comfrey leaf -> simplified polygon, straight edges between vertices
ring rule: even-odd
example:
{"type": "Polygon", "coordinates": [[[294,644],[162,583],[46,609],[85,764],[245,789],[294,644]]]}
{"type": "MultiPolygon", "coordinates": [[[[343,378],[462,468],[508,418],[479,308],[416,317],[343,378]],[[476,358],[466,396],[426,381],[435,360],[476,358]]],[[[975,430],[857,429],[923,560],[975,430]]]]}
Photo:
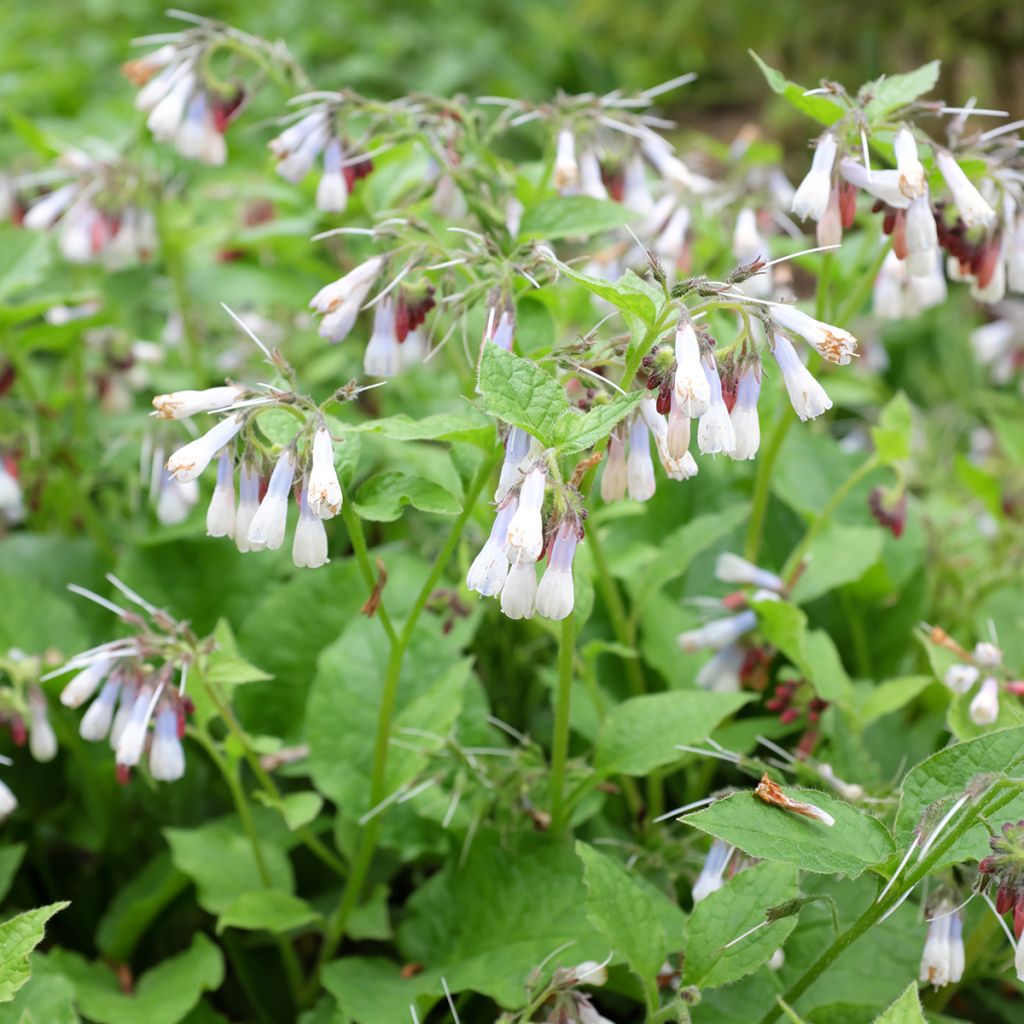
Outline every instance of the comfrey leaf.
{"type": "Polygon", "coordinates": [[[46,922],[54,915],[68,906],[69,902],[61,902],[22,913],[0,925],[0,1003],[9,1001],[30,978],[29,954],[43,939],[46,922]]]}
{"type": "Polygon", "coordinates": [[[555,447],[563,454],[573,454],[584,451],[606,438],[613,428],[632,411],[647,394],[643,391],[635,391],[613,397],[611,402],[596,407],[585,413],[570,409],[561,416],[556,425],[555,447]]]}
{"type": "Polygon", "coordinates": [[[570,408],[562,386],[531,360],[517,356],[495,344],[488,343],[483,346],[479,369],[478,384],[484,411],[499,418],[508,424],[519,427],[531,434],[547,447],[551,446],[557,435],[557,422],[570,408]]]}
{"type": "Polygon", "coordinates": [[[938,80],[940,68],[940,60],[934,60],[910,72],[883,77],[874,81],[865,83],[860,90],[857,98],[864,102],[864,113],[869,123],[873,124],[883,120],[894,111],[911,103],[934,88],[938,80]]]}
{"type": "Polygon", "coordinates": [[[763,73],[768,84],[774,92],[782,96],[795,108],[826,126],[833,124],[844,115],[845,109],[837,100],[827,95],[818,95],[808,96],[805,88],[787,80],[782,73],[766,64],[753,50],[748,50],[750,55],[763,73]]]}

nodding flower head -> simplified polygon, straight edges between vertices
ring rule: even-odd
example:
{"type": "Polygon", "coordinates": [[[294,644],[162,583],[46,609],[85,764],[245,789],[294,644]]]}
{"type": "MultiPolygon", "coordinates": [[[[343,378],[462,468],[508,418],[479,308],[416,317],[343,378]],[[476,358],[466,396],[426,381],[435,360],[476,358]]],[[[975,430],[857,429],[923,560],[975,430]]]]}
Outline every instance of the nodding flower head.
{"type": "Polygon", "coordinates": [[[923,167],[918,157],[917,145],[913,135],[908,128],[900,128],[896,134],[893,145],[897,163],[900,192],[910,200],[927,195],[927,181],[923,167]]]}
{"type": "Polygon", "coordinates": [[[313,513],[321,519],[330,519],[339,513],[343,501],[342,490],[334,463],[334,448],[330,433],[325,423],[321,421],[317,428],[313,438],[311,467],[308,481],[308,504],[313,513]]]}
{"type": "Polygon", "coordinates": [[[831,132],[826,132],[817,142],[812,162],[812,167],[798,187],[792,199],[792,211],[801,219],[811,218],[816,221],[821,219],[827,209],[832,187],[832,171],[837,150],[837,140],[831,132]]]}
{"type": "Polygon", "coordinates": [[[535,564],[534,560],[513,561],[501,592],[500,603],[501,611],[508,617],[514,619],[531,618],[534,612],[537,587],[535,564]]]}
{"type": "Polygon", "coordinates": [[[760,568],[746,559],[731,552],[724,552],[717,557],[715,575],[720,581],[732,584],[757,586],[780,594],[785,589],[785,585],[782,579],[776,574],[760,568]]]}
{"type": "Polygon", "coordinates": [[[990,676],[983,680],[979,689],[969,705],[969,716],[975,725],[981,726],[994,724],[998,720],[999,712],[1000,682],[997,678],[990,676]]]}
{"type": "Polygon", "coordinates": [[[156,716],[150,750],[149,765],[150,773],[155,780],[170,782],[182,778],[185,771],[185,756],[179,733],[179,710],[169,701],[162,705],[156,716]]]}
{"type": "Polygon", "coordinates": [[[726,873],[730,866],[735,870],[734,858],[737,852],[735,847],[719,839],[714,839],[703,866],[692,888],[692,900],[695,905],[724,885],[726,873]]]}
{"type": "Polygon", "coordinates": [[[474,560],[467,575],[467,587],[483,596],[497,596],[504,585],[509,571],[509,560],[506,550],[508,527],[517,509],[518,500],[514,497],[498,510],[488,538],[481,550],[474,560]]]}
{"type": "Polygon", "coordinates": [[[774,337],[773,355],[783,375],[783,379],[792,405],[799,418],[804,421],[818,417],[832,407],[832,403],[824,389],[802,363],[788,338],[777,332],[774,337]]]}
{"type": "Polygon", "coordinates": [[[318,568],[328,563],[328,540],[323,521],[311,510],[308,500],[308,486],[304,480],[299,490],[299,516],[294,535],[292,553],[293,563],[299,568],[318,568]]]}
{"type": "Polygon", "coordinates": [[[772,306],[772,317],[778,325],[790,332],[801,337],[814,347],[823,358],[840,365],[848,365],[856,349],[857,341],[851,334],[843,329],[817,320],[793,306],[785,305],[772,306]]]}
{"type": "Polygon", "coordinates": [[[536,611],[543,617],[554,620],[564,619],[572,612],[574,605],[574,587],[572,573],[572,564],[579,537],[579,528],[575,521],[567,519],[558,527],[551,544],[547,568],[543,575],[536,593],[535,603],[536,611]]]}
{"type": "Polygon", "coordinates": [[[289,448],[282,452],[272,472],[266,494],[252,518],[247,533],[247,542],[251,550],[276,550],[283,544],[287,523],[288,499],[296,468],[294,452],[289,448]]]}
{"type": "Polygon", "coordinates": [[[193,481],[203,472],[220,449],[227,445],[240,431],[244,422],[242,416],[231,416],[221,421],[205,434],[173,453],[167,462],[166,469],[178,483],[187,483],[193,481]]]}
{"type": "Polygon", "coordinates": [[[602,500],[609,503],[621,500],[625,497],[627,486],[627,469],[625,444],[618,428],[609,436],[608,453],[602,471],[600,483],[600,492],[602,500]]]}
{"type": "Polygon", "coordinates": [[[951,983],[958,983],[962,978],[965,966],[965,952],[962,934],[962,919],[949,900],[942,900],[935,909],[928,922],[928,931],[921,962],[919,980],[930,984],[936,989],[951,983]]]}
{"type": "Polygon", "coordinates": [[[517,508],[508,525],[506,547],[510,560],[514,563],[532,563],[538,559],[543,549],[543,525],[542,512],[546,488],[546,475],[543,465],[537,463],[526,475],[519,491],[517,508]]]}
{"type": "Polygon", "coordinates": [[[190,417],[200,413],[216,411],[232,405],[245,396],[246,389],[232,385],[220,386],[199,391],[188,390],[155,396],[152,401],[155,411],[154,415],[162,419],[181,419],[190,417]]]}
{"type": "Polygon", "coordinates": [[[691,323],[685,322],[678,327],[675,336],[676,373],[675,378],[675,397],[681,414],[690,418],[698,418],[706,412],[711,402],[711,385],[701,357],[700,345],[695,331],[691,323]]]}
{"type": "Polygon", "coordinates": [[[759,358],[747,362],[740,368],[736,380],[735,401],[729,415],[732,423],[736,446],[728,453],[732,459],[739,461],[753,459],[759,450],[760,440],[760,427],[757,407],[761,385],[761,364],[759,358]]]}
{"type": "Polygon", "coordinates": [[[340,342],[348,335],[354,325],[360,309],[371,287],[383,268],[384,260],[379,257],[373,257],[358,266],[341,278],[325,286],[310,301],[311,308],[324,316],[319,329],[321,336],[333,342],[340,342]]]}
{"type": "Polygon", "coordinates": [[[232,537],[235,523],[234,481],[233,477],[234,465],[233,454],[229,448],[224,448],[218,458],[217,480],[207,513],[206,526],[208,537],[232,537]]]}
{"type": "Polygon", "coordinates": [[[375,308],[373,330],[364,354],[364,370],[369,376],[391,377],[397,374],[401,366],[401,353],[396,331],[395,310],[393,300],[389,297],[381,301],[375,308]]]}
{"type": "Polygon", "coordinates": [[[709,387],[710,399],[707,409],[700,417],[698,429],[698,447],[703,454],[731,453],[735,448],[736,444],[735,432],[728,409],[724,402],[721,379],[714,359],[709,352],[703,359],[703,368],[709,387]]]}
{"type": "Polygon", "coordinates": [[[629,448],[626,467],[627,473],[627,485],[629,497],[636,501],[647,501],[654,495],[656,488],[653,462],[651,457],[648,425],[642,416],[637,416],[630,429],[629,448]]]}

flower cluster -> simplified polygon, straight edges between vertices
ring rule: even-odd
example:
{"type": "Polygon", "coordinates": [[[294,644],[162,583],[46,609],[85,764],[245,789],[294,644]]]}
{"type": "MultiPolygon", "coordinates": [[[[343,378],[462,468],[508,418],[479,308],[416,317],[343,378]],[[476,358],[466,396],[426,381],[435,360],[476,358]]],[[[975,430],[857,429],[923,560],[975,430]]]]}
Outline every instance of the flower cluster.
{"type": "Polygon", "coordinates": [[[572,567],[577,545],[583,536],[582,515],[568,487],[553,487],[553,508],[546,518],[544,512],[550,461],[526,433],[513,426],[506,440],[506,458],[496,495],[497,511],[488,539],[474,560],[467,575],[467,587],[483,596],[499,596],[502,613],[513,619],[531,618],[536,613],[548,619],[559,620],[566,618],[574,608],[574,589],[572,567]],[[542,556],[547,558],[547,566],[538,585],[535,565],[542,556]]]}
{"type": "Polygon", "coordinates": [[[967,651],[939,627],[925,627],[929,641],[953,654],[958,659],[947,668],[943,680],[948,689],[958,696],[973,693],[968,709],[971,721],[978,726],[994,725],[1000,714],[1000,702],[1003,694],[1024,694],[1024,682],[1012,678],[1003,661],[1003,653],[995,643],[987,641],[977,643],[972,652],[967,651]]]}
{"type": "MultiPolygon", "coordinates": [[[[265,454],[251,430],[245,432],[245,443],[239,462],[237,507],[235,494],[236,440],[260,407],[294,407],[299,397],[271,389],[269,396],[251,398],[249,390],[230,385],[201,391],[187,391],[158,396],[152,400],[158,417],[178,420],[203,412],[223,411],[227,413],[212,429],[170,455],[165,468],[170,477],[179,484],[193,484],[216,457],[217,477],[207,514],[207,535],[232,538],[241,552],[281,548],[287,529],[289,499],[294,490],[299,512],[292,548],[293,562],[300,567],[317,568],[328,562],[328,545],[324,521],[337,515],[342,505],[342,492],[334,461],[334,444],[323,415],[316,406],[299,413],[304,425],[288,444],[279,447],[264,488],[265,454]]],[[[313,404],[304,398],[300,403],[308,407],[313,404]]]]}
{"type": "Polygon", "coordinates": [[[308,175],[319,157],[322,164],[322,171],[316,190],[316,207],[324,212],[339,213],[345,211],[349,196],[356,182],[370,174],[373,168],[372,160],[360,153],[348,151],[337,122],[345,98],[339,95],[326,100],[315,97],[290,116],[288,126],[268,144],[277,164],[277,172],[287,181],[296,184],[308,175]]]}
{"type": "Polygon", "coordinates": [[[119,158],[97,158],[79,150],[70,150],[63,154],[52,173],[18,179],[27,207],[21,222],[26,229],[53,232],[62,255],[71,263],[101,263],[109,269],[117,269],[149,259],[157,245],[152,185],[138,168],[119,158]],[[36,184],[56,185],[40,195],[36,184]]]}
{"type": "Polygon", "coordinates": [[[142,612],[126,609],[84,588],[73,585],[68,589],[97,603],[116,614],[121,622],[135,630],[130,636],[112,640],[75,655],[43,679],[74,673],[61,692],[61,704],[74,709],[89,703],[78,728],[82,738],[93,743],[108,740],[115,757],[119,781],[127,781],[131,770],[146,759],[151,777],[158,781],[174,781],[184,776],[185,756],[181,740],[192,705],[185,691],[188,669],[201,651],[200,644],[187,625],[158,609],[114,576],[108,575],[108,580],[142,612]]]}

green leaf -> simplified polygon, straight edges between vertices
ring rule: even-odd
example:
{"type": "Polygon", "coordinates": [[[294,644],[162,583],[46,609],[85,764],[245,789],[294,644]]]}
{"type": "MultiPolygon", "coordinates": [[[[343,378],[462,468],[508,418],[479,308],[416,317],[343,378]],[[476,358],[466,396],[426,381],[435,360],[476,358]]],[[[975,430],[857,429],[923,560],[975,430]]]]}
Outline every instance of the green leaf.
{"type": "Polygon", "coordinates": [[[286,825],[290,831],[294,831],[312,822],[320,812],[324,804],[323,797],[312,791],[289,793],[276,800],[265,791],[259,790],[254,793],[254,797],[260,802],[279,811],[284,819],[286,825]]]}
{"type": "MultiPolygon", "coordinates": [[[[369,809],[375,732],[381,696],[381,683],[388,659],[387,641],[379,624],[362,617],[353,619],[338,640],[321,654],[307,709],[307,736],[310,747],[310,770],[318,790],[337,803],[347,817],[357,818],[369,809]]],[[[440,639],[434,629],[425,624],[415,632],[403,663],[396,704],[400,709],[391,731],[399,739],[403,728],[412,727],[445,735],[458,716],[471,664],[461,657],[453,638],[440,639]]],[[[412,780],[428,765],[429,754],[395,746],[389,756],[385,788],[388,795],[412,780]]]]}
{"type": "Polygon", "coordinates": [[[612,282],[584,274],[549,254],[546,258],[565,276],[585,286],[590,292],[636,318],[648,327],[653,327],[657,322],[659,311],[665,300],[660,290],[648,283],[631,271],[627,271],[616,281],[612,282]]]}
{"type": "Polygon", "coordinates": [[[621,203],[584,196],[550,197],[524,211],[519,233],[519,240],[537,239],[556,240],[569,237],[584,237],[615,229],[627,223],[633,216],[628,207],[621,203]]]}
{"type": "MultiPolygon", "coordinates": [[[[206,823],[195,829],[164,828],[164,834],[171,848],[174,865],[196,884],[198,903],[211,914],[220,915],[242,894],[265,887],[248,838],[240,831],[236,819],[223,819],[206,823]]],[[[273,888],[289,892],[294,888],[291,866],[286,854],[276,846],[261,840],[259,845],[273,888]]]]}
{"type": "Polygon", "coordinates": [[[524,978],[543,961],[547,961],[546,971],[591,960],[603,960],[610,951],[608,940],[597,934],[584,913],[587,898],[581,862],[569,844],[541,835],[520,832],[505,836],[489,831],[477,834],[464,866],[452,862],[419,886],[406,905],[406,916],[398,930],[398,946],[405,960],[416,962],[444,977],[453,992],[471,990],[490,997],[505,1008],[522,1007],[524,978]]]}
{"type": "Polygon", "coordinates": [[[30,654],[41,654],[59,642],[63,655],[68,656],[88,646],[87,637],[75,611],[68,601],[56,596],[31,578],[0,572],[0,606],[5,610],[0,619],[0,652],[15,648],[30,654]]]}
{"type": "Polygon", "coordinates": [[[852,684],[844,669],[834,644],[829,636],[821,630],[808,632],[806,615],[798,608],[786,601],[755,601],[761,631],[766,639],[784,653],[805,676],[822,698],[846,708],[852,700],[852,684]]]}
{"type": "Polygon", "coordinates": [[[22,843],[0,846],[0,901],[6,896],[14,880],[16,874],[25,854],[26,846],[22,843]]]}
{"type": "Polygon", "coordinates": [[[213,683],[228,687],[269,680],[274,677],[256,667],[239,655],[237,643],[230,625],[226,619],[221,619],[214,630],[215,648],[207,658],[204,669],[205,678],[213,683]]]}
{"type": "Polygon", "coordinates": [[[563,387],[552,377],[529,359],[515,355],[495,344],[483,344],[479,368],[478,385],[484,411],[531,434],[546,447],[550,447],[557,436],[557,423],[569,408],[563,387]]]}
{"type": "Polygon", "coordinates": [[[30,955],[31,978],[17,993],[11,1002],[0,1005],[0,1024],[79,1024],[80,1019],[75,1007],[75,994],[73,986],[48,957],[37,952],[30,955]]]}
{"type": "MultiPolygon", "coordinates": [[[[5,226],[0,232],[0,302],[6,302],[9,298],[42,282],[53,260],[53,246],[46,233],[15,229],[5,226]]],[[[5,112],[10,116],[10,108],[5,112]]]]}
{"type": "Polygon", "coordinates": [[[864,728],[872,722],[905,706],[935,681],[929,676],[917,675],[894,678],[878,685],[858,686],[855,692],[855,716],[860,728],[864,728]]]}
{"type": "Polygon", "coordinates": [[[815,599],[837,588],[860,579],[881,557],[884,539],[883,531],[876,527],[844,526],[832,523],[812,543],[808,552],[807,566],[797,581],[792,593],[793,602],[802,604],[815,599]]]}
{"type": "Polygon", "coordinates": [[[358,957],[346,957],[327,964],[322,971],[323,987],[344,1007],[351,1020],[363,1024],[393,1024],[410,1018],[410,1006],[416,1006],[420,1020],[425,1019],[431,1008],[444,993],[437,971],[422,971],[405,977],[399,965],[382,958],[358,957]]]}
{"type": "MultiPolygon", "coordinates": [[[[894,835],[900,848],[904,848],[913,838],[915,830],[928,808],[934,804],[932,826],[937,825],[940,817],[964,791],[968,783],[977,776],[1005,772],[1024,747],[1024,726],[990,732],[979,738],[958,743],[936,753],[913,767],[903,779],[899,807],[894,828],[894,835]]],[[[948,862],[982,858],[988,851],[988,830],[980,823],[964,836],[949,853],[948,862]]],[[[1018,811],[1023,798],[1019,797],[1000,813],[1000,821],[1022,816],[1018,811]]]]}
{"type": "Polygon", "coordinates": [[[0,1003],[10,1001],[30,977],[29,955],[44,938],[45,927],[50,918],[70,904],[66,902],[60,902],[22,913],[0,924],[0,1003]]]}
{"type": "Polygon", "coordinates": [[[677,750],[675,745],[697,743],[710,735],[722,720],[753,699],[753,695],[745,693],[716,693],[699,690],[678,690],[630,698],[613,708],[606,717],[597,740],[594,763],[597,770],[603,774],[619,773],[642,776],[661,766],[675,762],[688,755],[677,750]]]}
{"type": "Polygon", "coordinates": [[[276,934],[282,934],[315,923],[321,919],[321,915],[304,900],[280,890],[264,889],[241,893],[220,915],[217,922],[218,935],[227,927],[249,930],[264,930],[276,934]]]}
{"type": "Polygon", "coordinates": [[[470,406],[458,413],[439,413],[415,420],[404,413],[355,425],[344,425],[345,434],[364,432],[379,434],[385,438],[402,441],[423,441],[427,440],[450,441],[469,441],[489,450],[494,447],[495,435],[493,423],[470,406]]]}
{"type": "Polygon", "coordinates": [[[122,993],[114,970],[102,964],[92,964],[76,953],[60,949],[53,952],[51,957],[74,986],[78,1004],[84,1015],[96,1024],[177,1024],[197,1005],[203,992],[219,988],[225,975],[221,951],[205,934],[195,934],[188,950],[162,962],[148,971],[139,979],[131,996],[122,993]]]}
{"type": "Polygon", "coordinates": [[[128,960],[139,940],[159,914],[188,886],[188,877],[173,865],[170,855],[165,851],[154,857],[129,881],[118,889],[100,921],[96,934],[96,944],[105,956],[114,961],[123,962],[128,960]]]}
{"type": "Polygon", "coordinates": [[[758,65],[770,87],[775,93],[784,97],[791,106],[827,127],[839,120],[846,112],[845,108],[838,100],[826,95],[806,96],[807,89],[787,80],[781,72],[770,67],[752,50],[747,51],[758,65]]]}
{"type": "Polygon", "coordinates": [[[744,502],[737,502],[718,512],[698,516],[660,539],[640,563],[619,567],[623,578],[633,594],[637,615],[669,581],[684,576],[696,557],[728,535],[747,519],[750,506],[744,502]]]}
{"type": "Polygon", "coordinates": [[[910,456],[912,425],[911,407],[905,394],[901,391],[887,404],[880,414],[878,425],[870,429],[878,458],[885,464],[891,465],[907,460],[910,456]]]}
{"type": "Polygon", "coordinates": [[[684,982],[704,988],[713,988],[733,982],[753,972],[768,960],[794,930],[798,922],[797,915],[784,917],[758,930],[727,950],[724,946],[764,921],[766,909],[795,898],[798,894],[796,868],[785,864],[764,863],[740,872],[727,881],[723,887],[711,893],[694,907],[688,922],[684,982]]]}
{"type": "Polygon", "coordinates": [[[875,124],[886,119],[889,114],[911,103],[934,88],[938,80],[940,69],[940,60],[933,60],[911,72],[882,77],[861,87],[857,98],[864,103],[864,114],[869,124],[875,124]]]}
{"type": "Polygon", "coordinates": [[[410,505],[421,511],[444,515],[457,515],[463,507],[458,497],[436,483],[419,477],[411,477],[399,472],[389,471],[372,476],[360,486],[353,500],[353,506],[361,518],[372,521],[389,522],[399,518],[404,507],[410,505]]]}
{"type": "Polygon", "coordinates": [[[918,986],[916,982],[911,982],[900,997],[876,1019],[875,1024],[926,1024],[918,993],[918,986]]]}
{"type": "Polygon", "coordinates": [[[766,860],[791,863],[804,870],[829,874],[844,874],[854,879],[864,871],[886,860],[893,853],[893,844],[886,829],[878,820],[831,794],[821,791],[783,787],[783,792],[792,799],[816,805],[833,816],[835,824],[830,827],[824,823],[764,802],[752,792],[736,793],[680,820],[736,846],[751,856],[766,860]]]}
{"type": "Polygon", "coordinates": [[[631,412],[648,393],[644,391],[635,391],[624,394],[616,395],[611,402],[596,407],[585,413],[572,408],[561,416],[556,425],[555,445],[562,454],[574,454],[590,448],[608,436],[615,425],[631,412]]]}
{"type": "Polygon", "coordinates": [[[625,868],[585,843],[577,841],[575,848],[584,865],[584,881],[587,891],[585,910],[587,917],[609,941],[609,946],[622,956],[639,977],[646,990],[652,987],[668,952],[666,935],[657,920],[653,903],[645,891],[625,868]]]}

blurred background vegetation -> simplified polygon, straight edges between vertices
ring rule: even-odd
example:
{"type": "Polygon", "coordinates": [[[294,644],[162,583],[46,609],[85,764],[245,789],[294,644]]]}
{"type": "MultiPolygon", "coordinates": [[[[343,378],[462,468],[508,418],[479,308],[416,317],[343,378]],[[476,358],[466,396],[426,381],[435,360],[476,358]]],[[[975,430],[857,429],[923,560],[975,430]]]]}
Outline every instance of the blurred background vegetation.
{"type": "MultiPolygon", "coordinates": [[[[806,123],[770,98],[746,51],[751,47],[794,80],[813,84],[826,75],[852,88],[880,74],[908,70],[936,57],[944,62],[939,94],[952,103],[975,95],[982,106],[1001,105],[1018,117],[1024,107],[1024,4],[1010,0],[937,0],[897,4],[884,0],[811,4],[803,0],[670,0],[555,0],[457,0],[217,0],[188,8],[266,36],[284,38],[321,89],[347,85],[383,98],[412,91],[491,93],[541,98],[558,88],[572,91],[643,88],[690,70],[700,73],[699,81],[674,96],[679,122],[725,136],[766,108],[766,129],[806,137],[806,123]]],[[[127,113],[133,96],[115,70],[131,52],[131,38],[168,29],[160,0],[47,0],[5,4],[0,60],[0,101],[10,109],[42,121],[52,130],[74,120],[74,136],[127,113]]],[[[6,137],[0,156],[8,156],[16,140],[6,137]]]]}

